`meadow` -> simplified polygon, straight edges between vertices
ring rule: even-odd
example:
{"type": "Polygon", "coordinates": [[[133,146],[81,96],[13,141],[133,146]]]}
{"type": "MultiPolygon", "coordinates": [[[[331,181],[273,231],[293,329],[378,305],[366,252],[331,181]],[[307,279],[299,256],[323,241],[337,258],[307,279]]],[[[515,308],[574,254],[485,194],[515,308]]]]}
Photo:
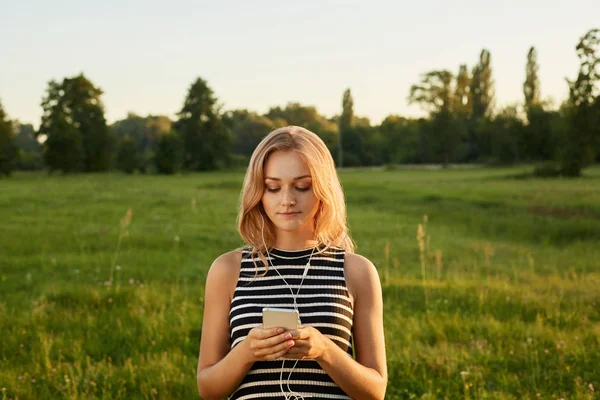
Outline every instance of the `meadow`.
{"type": "MultiPolygon", "coordinates": [[[[345,170],[339,173],[347,196],[349,226],[358,251],[376,264],[382,281],[389,381],[386,399],[600,399],[600,167],[587,169],[580,180],[527,178],[528,167],[476,168],[410,168],[345,170]]],[[[215,257],[242,244],[235,223],[242,171],[171,176],[100,174],[66,176],[20,173],[0,182],[0,399],[197,399],[195,376],[201,329],[205,275],[215,257]]]]}

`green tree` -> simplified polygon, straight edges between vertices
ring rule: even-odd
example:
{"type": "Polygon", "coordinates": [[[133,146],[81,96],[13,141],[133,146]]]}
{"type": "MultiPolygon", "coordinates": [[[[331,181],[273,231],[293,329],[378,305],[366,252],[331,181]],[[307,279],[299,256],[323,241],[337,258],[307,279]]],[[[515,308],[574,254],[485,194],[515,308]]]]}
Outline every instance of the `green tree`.
{"type": "Polygon", "coordinates": [[[558,146],[558,138],[553,135],[552,121],[556,121],[554,113],[550,111],[546,111],[541,103],[529,106],[527,109],[527,120],[528,122],[523,135],[520,141],[520,146],[523,150],[523,156],[531,160],[549,160],[554,159],[557,146],[558,146]]]}
{"type": "Polygon", "coordinates": [[[84,164],[84,152],[81,134],[65,116],[60,111],[56,111],[52,117],[52,121],[41,131],[46,139],[43,144],[43,155],[44,161],[50,172],[59,171],[65,173],[83,172],[84,164]]]}
{"type": "Polygon", "coordinates": [[[421,162],[419,155],[419,124],[417,120],[409,119],[396,115],[388,115],[382,122],[378,129],[385,139],[384,145],[388,154],[387,157],[388,162],[397,164],[406,163],[417,163],[421,162]]]}
{"type": "Polygon", "coordinates": [[[374,127],[363,127],[365,133],[363,139],[364,147],[362,155],[362,164],[368,166],[384,165],[390,162],[389,152],[386,146],[387,141],[384,135],[379,130],[375,125],[374,127]]]}
{"type": "Polygon", "coordinates": [[[480,54],[479,61],[473,68],[470,87],[471,103],[471,117],[468,124],[468,137],[467,142],[463,151],[464,155],[464,160],[468,162],[488,157],[491,154],[483,152],[479,144],[481,135],[478,131],[481,127],[491,122],[492,106],[494,97],[491,64],[491,55],[488,50],[483,49],[480,54]],[[488,121],[481,121],[486,118],[488,121]]]}
{"type": "Polygon", "coordinates": [[[183,159],[184,143],[178,132],[172,131],[171,133],[163,136],[158,141],[155,154],[155,165],[158,173],[165,174],[173,174],[178,172],[182,169],[183,159]]]}
{"type": "Polygon", "coordinates": [[[525,100],[525,107],[527,111],[531,108],[540,104],[540,85],[538,75],[539,66],[537,60],[537,50],[532,46],[529,51],[527,56],[526,73],[526,78],[523,85],[523,89],[525,100]]]}
{"type": "Polygon", "coordinates": [[[411,86],[410,93],[408,99],[409,104],[417,103],[424,109],[433,114],[441,112],[451,112],[453,104],[453,91],[452,87],[453,75],[450,71],[444,70],[436,70],[425,73],[421,77],[421,83],[411,86]]]}
{"type": "Polygon", "coordinates": [[[561,167],[563,175],[572,176],[581,176],[581,170],[594,160],[595,147],[600,136],[600,128],[597,123],[598,121],[596,104],[600,89],[597,84],[600,80],[600,29],[592,29],[581,38],[576,48],[577,54],[581,62],[579,73],[575,81],[568,81],[570,92],[568,107],[569,132],[567,136],[567,140],[561,156],[561,167]]]}
{"type": "Polygon", "coordinates": [[[149,115],[145,117],[139,116],[133,113],[128,113],[127,118],[117,121],[110,126],[111,131],[118,141],[122,141],[127,135],[136,145],[136,149],[138,156],[138,167],[140,171],[147,172],[153,169],[154,165],[154,152],[159,139],[163,136],[170,133],[172,129],[173,123],[167,116],[157,115],[149,115]]]}
{"type": "Polygon", "coordinates": [[[285,121],[287,125],[294,125],[306,128],[318,135],[324,141],[334,158],[337,158],[338,148],[339,120],[330,120],[319,114],[314,106],[306,106],[295,102],[287,103],[286,108],[276,107],[271,108],[265,116],[272,120],[277,125],[276,121],[285,121]]]}
{"type": "Polygon", "coordinates": [[[431,124],[425,132],[421,139],[421,145],[425,145],[424,141],[427,141],[427,151],[432,162],[440,162],[447,165],[458,146],[463,135],[462,130],[463,123],[456,116],[453,109],[456,104],[454,96],[456,91],[453,87],[454,76],[450,71],[442,70],[429,72],[423,75],[420,84],[411,86],[410,94],[408,99],[409,103],[418,103],[431,114],[431,124]]]}
{"type": "Polygon", "coordinates": [[[45,159],[51,170],[59,169],[65,172],[85,171],[89,172],[109,170],[111,163],[111,152],[114,140],[109,133],[104,115],[104,108],[100,98],[103,91],[95,86],[82,74],[71,78],[65,78],[60,84],[51,80],[48,85],[47,93],[42,102],[43,114],[38,134],[48,138],[44,143],[45,159]],[[71,154],[74,150],[81,154],[71,154]]]}
{"type": "Polygon", "coordinates": [[[198,78],[190,87],[182,108],[178,115],[179,119],[175,124],[175,128],[181,136],[184,145],[183,168],[193,171],[206,170],[214,170],[229,164],[231,157],[230,150],[231,136],[223,124],[220,115],[220,111],[214,93],[203,78],[198,78]]]}
{"type": "Polygon", "coordinates": [[[343,154],[344,166],[351,167],[365,165],[364,155],[365,139],[368,133],[369,127],[358,125],[354,125],[354,126],[346,128],[344,135],[344,141],[343,154]]]}
{"type": "Polygon", "coordinates": [[[353,123],[354,114],[353,105],[353,99],[351,94],[351,90],[349,88],[344,91],[342,102],[342,113],[339,119],[338,149],[337,161],[340,168],[343,167],[343,136],[345,131],[352,127],[353,123]]]}
{"type": "Polygon", "coordinates": [[[13,131],[15,134],[15,143],[19,152],[16,169],[21,170],[40,170],[44,168],[42,156],[42,147],[36,138],[36,134],[35,130],[31,124],[23,124],[18,121],[13,121],[13,131]]]}
{"type": "Polygon", "coordinates": [[[454,101],[453,109],[456,115],[462,118],[468,118],[471,113],[471,94],[470,92],[471,78],[466,64],[462,64],[459,69],[459,73],[456,77],[456,83],[454,95],[453,97],[454,101]]]}
{"type": "Polygon", "coordinates": [[[276,128],[274,121],[267,117],[245,110],[236,110],[225,113],[223,120],[227,120],[226,124],[232,132],[233,139],[232,148],[234,153],[250,157],[261,140],[271,131],[276,128]]]}
{"type": "MultiPolygon", "coordinates": [[[[594,126],[599,127],[600,129],[600,96],[597,96],[595,102],[593,106],[592,113],[594,117],[593,127],[594,126]]],[[[596,144],[595,148],[596,160],[597,163],[600,163],[600,132],[597,131],[596,138],[595,139],[596,144]]]]}
{"type": "Polygon", "coordinates": [[[279,106],[275,107],[271,107],[265,115],[272,120],[278,119],[285,120],[288,125],[302,126],[306,128],[310,125],[320,122],[322,118],[314,106],[306,106],[296,102],[290,102],[283,108],[279,106]]]}
{"type": "Polygon", "coordinates": [[[138,151],[138,146],[131,137],[126,136],[120,141],[116,159],[117,168],[122,171],[128,174],[131,174],[140,168],[140,163],[138,151]]]}
{"type": "Polygon", "coordinates": [[[531,47],[527,55],[525,80],[523,84],[524,102],[528,123],[522,137],[519,141],[520,146],[523,150],[523,156],[532,160],[547,160],[552,158],[556,144],[553,140],[551,127],[552,115],[546,111],[540,97],[540,83],[538,75],[539,68],[537,58],[537,52],[535,47],[531,47]]]}
{"type": "Polygon", "coordinates": [[[489,51],[485,49],[481,51],[479,63],[474,67],[472,77],[470,89],[472,104],[472,114],[474,119],[477,120],[491,114],[494,95],[491,65],[491,55],[489,51]]]}
{"type": "Polygon", "coordinates": [[[10,176],[10,175],[15,168],[18,154],[11,122],[8,118],[0,102],[0,175],[10,176]]]}
{"type": "Polygon", "coordinates": [[[520,158],[519,149],[519,138],[523,135],[525,128],[523,121],[518,117],[517,107],[513,105],[502,109],[492,118],[483,118],[479,120],[477,132],[478,134],[478,143],[481,150],[481,156],[480,160],[489,164],[508,164],[518,162],[520,158]]]}

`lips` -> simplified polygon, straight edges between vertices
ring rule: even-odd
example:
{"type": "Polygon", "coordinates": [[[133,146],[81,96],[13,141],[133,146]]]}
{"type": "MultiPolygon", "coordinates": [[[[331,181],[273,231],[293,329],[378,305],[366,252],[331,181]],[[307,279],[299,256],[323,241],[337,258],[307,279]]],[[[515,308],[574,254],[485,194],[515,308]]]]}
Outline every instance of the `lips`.
{"type": "Polygon", "coordinates": [[[301,213],[299,212],[287,212],[283,213],[278,213],[281,215],[293,215],[301,213]]]}

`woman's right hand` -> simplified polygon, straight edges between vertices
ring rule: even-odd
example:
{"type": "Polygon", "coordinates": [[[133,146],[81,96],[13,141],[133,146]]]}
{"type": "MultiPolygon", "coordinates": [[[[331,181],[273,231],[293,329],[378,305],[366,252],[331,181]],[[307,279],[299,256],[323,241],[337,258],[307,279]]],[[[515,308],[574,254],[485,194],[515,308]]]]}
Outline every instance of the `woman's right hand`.
{"type": "Polygon", "coordinates": [[[281,357],[287,353],[290,348],[294,345],[294,341],[290,340],[291,336],[290,332],[285,332],[283,328],[275,328],[263,329],[260,327],[256,327],[249,331],[248,336],[243,340],[249,353],[252,362],[260,361],[273,360],[281,357]]]}

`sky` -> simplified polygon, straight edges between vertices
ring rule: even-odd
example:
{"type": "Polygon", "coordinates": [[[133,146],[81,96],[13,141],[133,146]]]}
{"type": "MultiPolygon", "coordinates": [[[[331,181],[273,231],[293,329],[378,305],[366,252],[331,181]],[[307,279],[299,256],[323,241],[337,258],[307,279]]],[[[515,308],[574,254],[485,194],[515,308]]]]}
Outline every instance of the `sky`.
{"type": "Polygon", "coordinates": [[[41,101],[50,80],[60,80],[82,73],[102,90],[106,117],[109,123],[125,118],[128,113],[174,116],[181,108],[189,86],[198,76],[206,80],[225,110],[244,109],[264,113],[271,108],[293,102],[315,106],[320,113],[329,117],[340,113],[343,91],[350,87],[354,100],[354,112],[378,124],[388,115],[420,116],[424,114],[417,105],[409,105],[407,99],[411,85],[419,82],[420,75],[430,70],[445,69],[457,74],[460,64],[475,66],[484,47],[491,52],[497,106],[501,107],[523,101],[522,87],[527,53],[531,45],[537,48],[542,98],[553,100],[556,106],[569,95],[565,77],[576,78],[579,66],[574,46],[590,28],[600,28],[600,0],[550,0],[360,1],[307,0],[297,1],[176,1],[111,1],[64,1],[0,0],[0,100],[10,118],[38,126],[42,115],[41,101]]]}

